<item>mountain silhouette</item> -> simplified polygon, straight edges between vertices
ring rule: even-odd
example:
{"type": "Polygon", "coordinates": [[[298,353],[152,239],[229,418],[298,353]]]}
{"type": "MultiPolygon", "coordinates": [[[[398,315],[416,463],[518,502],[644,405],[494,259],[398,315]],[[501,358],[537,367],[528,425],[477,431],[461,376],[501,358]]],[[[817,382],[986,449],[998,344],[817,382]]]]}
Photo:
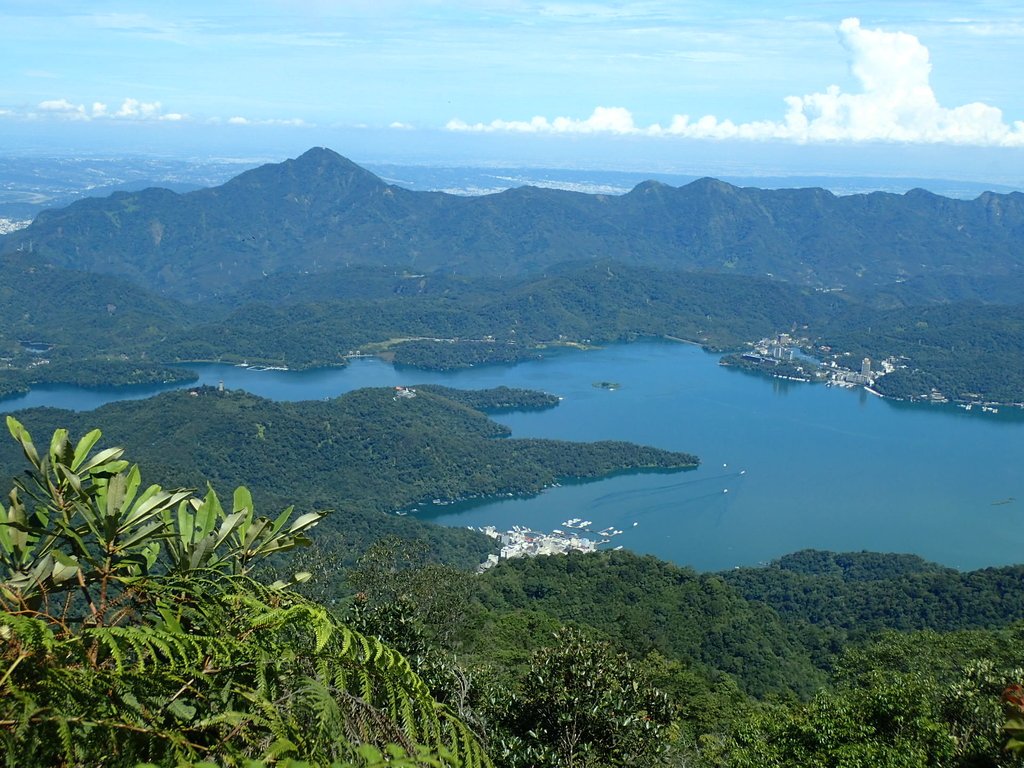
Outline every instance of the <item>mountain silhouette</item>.
{"type": "Polygon", "coordinates": [[[561,262],[608,258],[631,265],[773,277],[813,287],[878,291],[909,281],[983,279],[1020,281],[1024,275],[1024,193],[984,194],[973,200],[954,200],[915,189],[903,195],[885,193],[839,196],[817,188],[768,190],[738,187],[713,179],[702,179],[678,188],[649,180],[620,197],[527,187],[476,197],[412,191],[390,184],[328,148],[313,148],[296,158],[248,170],[220,186],[181,194],[155,188],[81,200],[63,209],[43,211],[29,227],[0,238],[0,252],[27,251],[52,264],[83,271],[116,274],[161,293],[183,299],[199,299],[229,293],[243,282],[283,273],[314,273],[362,263],[418,272],[444,270],[466,275],[519,275],[539,272],[561,262]]]}

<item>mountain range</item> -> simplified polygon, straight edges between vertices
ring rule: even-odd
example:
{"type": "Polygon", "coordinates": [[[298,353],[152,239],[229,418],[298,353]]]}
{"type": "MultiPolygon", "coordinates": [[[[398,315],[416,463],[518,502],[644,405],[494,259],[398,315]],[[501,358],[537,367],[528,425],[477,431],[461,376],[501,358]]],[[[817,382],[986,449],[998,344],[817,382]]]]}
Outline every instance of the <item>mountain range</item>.
{"type": "Polygon", "coordinates": [[[230,294],[244,283],[274,275],[328,272],[356,264],[391,268],[397,272],[508,276],[539,274],[557,263],[602,259],[643,267],[769,277],[823,290],[839,289],[861,295],[898,294],[905,283],[928,285],[929,298],[946,299],[947,283],[959,290],[969,281],[975,298],[987,299],[1001,287],[1024,285],[1024,193],[985,193],[973,200],[953,200],[921,190],[837,196],[823,189],[765,190],[739,187],[704,178],[678,188],[648,180],[624,195],[612,196],[527,187],[474,197],[408,190],[388,183],[331,150],[316,147],[294,159],[249,170],[219,186],[180,194],[157,188],[81,200],[65,208],[41,212],[30,226],[0,238],[0,253],[27,252],[54,266],[121,276],[171,298],[194,300],[230,294]]]}

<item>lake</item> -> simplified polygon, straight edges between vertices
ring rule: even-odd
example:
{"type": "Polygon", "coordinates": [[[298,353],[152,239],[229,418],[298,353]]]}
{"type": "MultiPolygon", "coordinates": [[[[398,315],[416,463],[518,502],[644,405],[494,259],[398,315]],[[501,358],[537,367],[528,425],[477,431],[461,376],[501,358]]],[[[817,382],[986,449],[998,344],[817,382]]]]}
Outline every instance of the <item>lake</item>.
{"type": "MultiPolygon", "coordinates": [[[[531,498],[426,507],[415,514],[449,525],[522,525],[550,531],[572,516],[594,521],[594,529],[612,526],[624,532],[611,543],[703,570],[756,564],[802,548],[907,552],[963,569],[1024,561],[1024,412],[1005,408],[995,415],[945,406],[910,405],[882,400],[861,390],[848,390],[761,378],[717,365],[718,357],[691,345],[649,341],[585,352],[562,350],[539,360],[508,366],[486,366],[446,373],[397,368],[372,358],[354,360],[348,368],[298,372],[256,371],[224,365],[197,365],[202,383],[243,389],[277,400],[319,399],[362,387],[437,383],[469,389],[504,385],[549,391],[564,398],[557,409],[497,416],[516,436],[585,440],[620,439],[699,454],[703,463],[698,470],[665,474],[622,474],[598,482],[568,483],[531,498]],[[621,384],[613,391],[592,386],[602,380],[621,384]]],[[[0,402],[0,411],[43,405],[85,410],[122,397],[145,397],[162,388],[101,391],[53,386],[0,402]]]]}

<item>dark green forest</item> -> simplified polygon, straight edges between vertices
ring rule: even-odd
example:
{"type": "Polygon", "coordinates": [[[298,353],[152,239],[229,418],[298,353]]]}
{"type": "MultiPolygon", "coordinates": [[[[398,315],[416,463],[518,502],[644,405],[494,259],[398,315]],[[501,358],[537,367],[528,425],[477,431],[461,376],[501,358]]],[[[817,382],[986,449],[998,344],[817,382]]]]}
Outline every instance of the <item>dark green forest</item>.
{"type": "MultiPolygon", "coordinates": [[[[432,445],[516,446],[496,424],[461,400],[496,407],[536,406],[529,392],[429,393],[396,400],[388,390],[364,390],[331,402],[280,408],[245,394],[200,390],[107,408],[78,418],[110,420],[148,458],[145,479],[168,488],[209,478],[222,492],[150,489],[104,435],[58,432],[34,446],[28,434],[50,435],[44,424],[73,415],[45,409],[20,414],[1,457],[14,487],[0,531],[0,630],[8,642],[0,657],[0,734],[9,766],[90,763],[180,765],[210,758],[220,765],[381,765],[391,751],[398,766],[847,766],[1007,766],[1021,764],[1016,752],[1003,750],[1014,727],[1014,686],[1024,678],[1024,580],[1019,566],[963,573],[907,555],[802,551],[762,567],[708,574],[622,551],[509,560],[478,576],[460,566],[476,545],[472,538],[382,513],[351,515],[344,501],[362,492],[363,504],[388,483],[367,477],[363,491],[337,491],[334,511],[318,507],[323,498],[288,477],[328,477],[317,456],[358,461],[360,451],[374,448],[367,429],[340,455],[316,443],[364,419],[410,436],[411,417],[448,433],[432,445]],[[193,418],[186,433],[171,426],[189,407],[244,431],[231,435],[239,455],[215,461],[231,449],[195,453],[196,443],[216,439],[193,418]],[[290,442],[308,429],[300,455],[245,448],[246,443],[290,442]],[[279,516],[276,497],[291,494],[300,502],[279,516]]],[[[606,471],[613,466],[686,465],[694,457],[598,443],[574,471],[606,471]]],[[[574,446],[530,441],[511,449],[515,467],[530,460],[566,471],[560,457],[574,446]]]]}
{"type": "MultiPolygon", "coordinates": [[[[11,396],[39,383],[124,385],[189,380],[188,361],[248,362],[302,368],[345,364],[350,353],[378,354],[398,364],[442,370],[536,358],[567,344],[583,346],[658,336],[696,341],[711,350],[744,349],[747,342],[785,330],[807,339],[813,349],[826,344],[839,356],[901,359],[902,368],[878,381],[879,392],[907,400],[937,389],[953,399],[1012,403],[1024,401],[1024,323],[1019,306],[969,302],[877,311],[846,297],[761,278],[657,271],[604,262],[553,267],[545,277],[456,279],[439,275],[412,278],[363,268],[292,280],[287,295],[271,301],[272,286],[249,292],[241,306],[230,300],[203,306],[201,313],[171,304],[110,278],[103,291],[79,294],[74,287],[82,275],[65,274],[70,300],[39,313],[12,299],[9,313],[17,320],[0,330],[0,342],[8,352],[0,365],[0,393],[11,396]],[[49,349],[32,354],[21,341],[42,341],[49,349]],[[366,298],[345,298],[365,288],[366,298]]],[[[10,295],[29,296],[48,289],[54,271],[11,262],[4,267],[17,277],[10,295]]]]}

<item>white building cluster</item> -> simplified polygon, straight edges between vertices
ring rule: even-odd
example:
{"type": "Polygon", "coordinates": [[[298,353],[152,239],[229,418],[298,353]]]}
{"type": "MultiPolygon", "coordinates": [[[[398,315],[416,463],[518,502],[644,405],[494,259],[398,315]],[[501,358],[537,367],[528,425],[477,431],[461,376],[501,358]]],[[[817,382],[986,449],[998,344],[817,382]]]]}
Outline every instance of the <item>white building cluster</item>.
{"type": "Polygon", "coordinates": [[[0,217],[0,235],[7,234],[27,227],[31,222],[31,220],[17,220],[0,217]]]}
{"type": "Polygon", "coordinates": [[[544,555],[566,554],[571,551],[592,552],[597,550],[598,542],[591,539],[573,534],[537,532],[523,526],[515,526],[509,531],[499,531],[492,525],[476,529],[501,543],[502,547],[499,555],[489,555],[487,559],[480,567],[481,571],[496,565],[501,559],[506,559],[544,555]]]}

